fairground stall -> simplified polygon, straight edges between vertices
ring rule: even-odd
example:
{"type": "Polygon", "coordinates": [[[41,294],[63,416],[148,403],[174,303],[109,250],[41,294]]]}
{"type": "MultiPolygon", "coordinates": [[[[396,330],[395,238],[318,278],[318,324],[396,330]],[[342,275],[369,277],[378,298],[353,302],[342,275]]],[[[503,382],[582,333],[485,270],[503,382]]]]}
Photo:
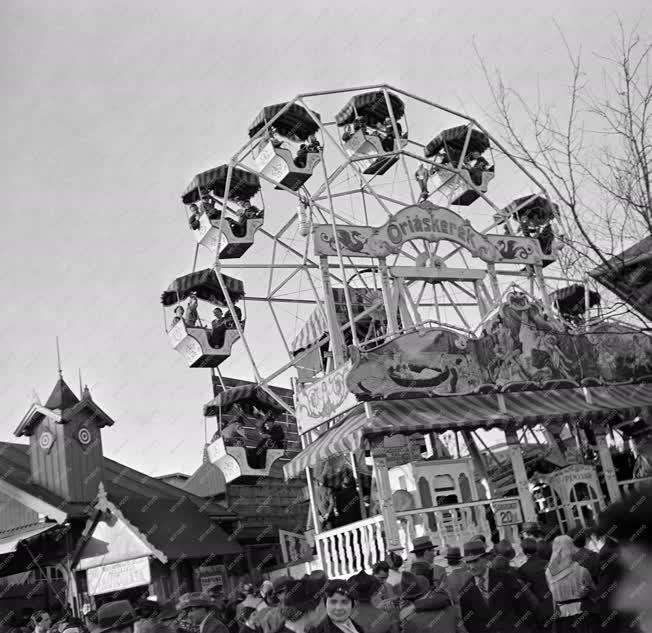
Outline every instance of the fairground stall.
{"type": "Polygon", "coordinates": [[[332,576],[348,576],[384,558],[388,549],[408,554],[415,537],[427,535],[443,549],[479,534],[518,542],[519,524],[537,520],[560,532],[588,522],[632,480],[631,435],[645,436],[652,397],[652,343],[642,328],[615,320],[594,281],[568,278],[560,264],[565,220],[549,195],[476,120],[396,88],[373,86],[300,96],[291,101],[263,108],[248,128],[249,138],[227,166],[196,177],[185,194],[196,189],[192,204],[202,199],[211,218],[210,266],[199,272],[203,283],[196,287],[183,278],[176,280],[163,296],[164,306],[177,306],[170,339],[192,367],[207,366],[219,377],[227,360],[230,372],[250,372],[255,388],[221,393],[205,412],[218,420],[213,462],[223,464],[227,479],[266,473],[282,457],[286,479],[305,478],[311,509],[300,550],[308,565],[321,566],[332,576]],[[277,422],[282,415],[296,419],[303,450],[288,462],[277,422]],[[260,416],[260,440],[254,447],[243,442],[236,405],[260,416]],[[240,197],[250,198],[266,188],[265,213],[233,210],[230,205],[240,197]],[[276,395],[270,385],[282,380],[293,382],[294,406],[276,395]],[[246,250],[229,249],[235,224],[252,239],[246,250]],[[213,318],[197,311],[201,298],[215,306],[213,318]],[[234,332],[227,350],[223,330],[234,332]]]}

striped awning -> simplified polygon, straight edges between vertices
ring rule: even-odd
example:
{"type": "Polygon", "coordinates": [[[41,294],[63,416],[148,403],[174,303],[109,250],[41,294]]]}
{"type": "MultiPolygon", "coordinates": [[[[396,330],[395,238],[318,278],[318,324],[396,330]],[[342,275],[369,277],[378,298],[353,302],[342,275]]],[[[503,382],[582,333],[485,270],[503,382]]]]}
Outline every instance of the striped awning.
{"type": "Polygon", "coordinates": [[[583,389],[546,390],[500,394],[448,396],[444,397],[378,401],[370,404],[372,412],[371,419],[365,415],[364,405],[360,404],[345,416],[342,422],[320,436],[284,467],[285,478],[289,479],[300,475],[305,469],[331,456],[364,447],[365,439],[376,435],[405,434],[420,432],[443,432],[447,430],[503,428],[509,424],[533,426],[553,422],[567,422],[578,418],[599,417],[610,423],[609,414],[613,412],[625,417],[633,417],[652,410],[652,383],[642,383],[591,388],[586,390],[587,398],[583,389]]]}
{"type": "Polygon", "coordinates": [[[244,402],[263,411],[269,410],[283,412],[283,407],[270,395],[263,389],[255,384],[248,384],[224,390],[213,399],[204,405],[204,416],[217,416],[221,407],[223,413],[226,413],[232,405],[244,402]]]}
{"type": "Polygon", "coordinates": [[[291,351],[296,352],[307,348],[315,343],[323,337],[328,331],[328,326],[326,316],[321,306],[318,306],[311,314],[291,344],[291,351]]]}

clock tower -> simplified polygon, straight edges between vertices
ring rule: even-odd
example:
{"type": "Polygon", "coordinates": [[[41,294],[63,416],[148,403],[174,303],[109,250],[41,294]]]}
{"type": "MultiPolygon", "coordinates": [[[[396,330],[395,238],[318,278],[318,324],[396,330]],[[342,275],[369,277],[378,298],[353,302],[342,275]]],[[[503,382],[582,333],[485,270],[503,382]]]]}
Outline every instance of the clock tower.
{"type": "Polygon", "coordinates": [[[29,436],[30,452],[31,482],[54,493],[69,502],[86,503],[94,500],[103,476],[103,457],[101,431],[103,427],[113,425],[113,420],[93,401],[87,386],[79,399],[60,375],[57,382],[44,406],[34,402],[15,432],[15,436],[29,436]]]}

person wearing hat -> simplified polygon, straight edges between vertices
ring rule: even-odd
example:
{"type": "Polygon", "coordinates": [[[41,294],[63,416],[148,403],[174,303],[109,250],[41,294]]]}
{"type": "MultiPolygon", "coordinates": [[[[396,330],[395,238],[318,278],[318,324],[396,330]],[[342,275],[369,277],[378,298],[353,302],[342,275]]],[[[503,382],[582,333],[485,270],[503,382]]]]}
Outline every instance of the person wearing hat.
{"type": "Polygon", "coordinates": [[[398,633],[399,629],[398,619],[393,617],[388,613],[376,607],[372,602],[372,597],[377,595],[382,585],[382,581],[375,575],[370,575],[362,571],[348,579],[348,583],[355,599],[355,606],[352,618],[366,633],[398,633]]]}
{"type": "Polygon", "coordinates": [[[284,619],[284,623],[279,633],[304,633],[309,629],[314,629],[320,622],[325,614],[325,609],[321,591],[318,590],[318,584],[317,580],[306,575],[301,580],[292,580],[287,583],[281,613],[284,619]]]}
{"type": "Polygon", "coordinates": [[[284,619],[281,612],[288,584],[293,580],[288,576],[282,576],[272,580],[272,592],[276,603],[259,612],[258,622],[262,633],[278,633],[283,627],[284,619]]]}
{"type": "Polygon", "coordinates": [[[411,573],[427,578],[431,586],[437,588],[446,588],[446,571],[442,566],[434,564],[435,546],[432,542],[429,536],[421,536],[414,539],[412,552],[415,558],[411,568],[411,573]]]}
{"type": "Polygon", "coordinates": [[[542,625],[542,630],[550,630],[552,624],[551,619],[553,612],[553,605],[552,596],[545,575],[547,561],[543,560],[539,555],[539,544],[533,539],[529,538],[521,541],[521,547],[527,560],[517,569],[517,574],[532,592],[538,601],[542,625]]]}
{"type": "Polygon", "coordinates": [[[193,592],[182,595],[177,604],[177,610],[181,616],[187,618],[192,625],[199,627],[199,633],[228,633],[228,629],[217,617],[214,612],[215,604],[208,595],[198,592],[193,592]]]}
{"type": "Polygon", "coordinates": [[[459,598],[462,619],[468,633],[512,633],[530,633],[536,631],[538,626],[535,620],[535,614],[523,591],[523,587],[516,576],[490,567],[485,546],[482,541],[474,540],[464,544],[464,560],[472,577],[460,591],[459,598]]]}
{"type": "Polygon", "coordinates": [[[434,633],[455,633],[457,626],[457,612],[447,592],[441,589],[430,588],[427,578],[408,572],[403,572],[401,586],[401,597],[400,624],[402,633],[423,633],[428,630],[434,633]]]}
{"type": "Polygon", "coordinates": [[[127,600],[119,600],[103,604],[97,611],[97,633],[133,633],[134,629],[134,625],[139,618],[137,614],[127,600]]]}
{"type": "Polygon", "coordinates": [[[459,595],[462,588],[472,577],[462,560],[461,551],[459,547],[449,547],[446,553],[446,558],[448,565],[447,584],[450,595],[459,613],[459,595]]]}
{"type": "Polygon", "coordinates": [[[365,633],[360,625],[351,619],[355,602],[354,592],[347,581],[339,579],[328,581],[323,589],[324,600],[326,612],[326,617],[313,629],[311,633],[365,633]]]}

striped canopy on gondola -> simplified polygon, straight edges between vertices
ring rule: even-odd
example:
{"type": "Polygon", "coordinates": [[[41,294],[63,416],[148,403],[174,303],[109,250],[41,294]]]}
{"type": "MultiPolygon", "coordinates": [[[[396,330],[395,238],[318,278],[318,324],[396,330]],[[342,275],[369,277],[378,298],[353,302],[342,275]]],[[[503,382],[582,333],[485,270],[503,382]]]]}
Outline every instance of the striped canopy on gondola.
{"type": "MultiPolygon", "coordinates": [[[[553,304],[555,304],[562,315],[570,315],[570,316],[582,314],[586,311],[585,300],[586,293],[584,284],[573,284],[556,290],[550,294],[550,298],[553,304]]],[[[600,306],[601,299],[600,294],[594,290],[588,290],[589,302],[589,307],[600,306]]]]}
{"type": "MultiPolygon", "coordinates": [[[[182,201],[185,205],[197,202],[200,198],[200,190],[213,192],[218,197],[224,197],[229,165],[225,164],[196,175],[184,191],[182,195],[182,201]]],[[[228,199],[236,201],[249,200],[260,190],[260,181],[257,175],[242,169],[235,167],[232,170],[228,199]]]]}
{"type": "Polygon", "coordinates": [[[545,196],[535,195],[530,195],[518,198],[513,201],[503,209],[503,214],[507,216],[516,215],[521,220],[526,220],[529,224],[542,225],[548,223],[558,215],[559,209],[558,205],[550,202],[545,196]]]}
{"type": "Polygon", "coordinates": [[[258,385],[250,384],[227,389],[218,394],[213,400],[204,405],[204,416],[217,416],[221,407],[222,413],[226,413],[235,404],[245,402],[249,405],[253,406],[262,411],[267,411],[269,410],[281,412],[286,411],[277,401],[258,385]]]}
{"type": "Polygon", "coordinates": [[[328,325],[326,316],[322,308],[319,305],[311,314],[308,319],[290,345],[291,351],[294,353],[307,348],[315,343],[325,336],[328,331],[328,325]]]}
{"type": "MultiPolygon", "coordinates": [[[[335,120],[338,126],[343,126],[351,123],[355,120],[356,116],[365,116],[367,120],[367,125],[373,126],[378,122],[383,122],[390,114],[387,105],[384,92],[379,90],[360,94],[353,97],[346,104],[335,116],[335,120]]],[[[388,92],[389,98],[395,119],[399,119],[404,115],[405,109],[403,101],[397,96],[392,93],[388,92]]]]}
{"type": "Polygon", "coordinates": [[[652,383],[644,383],[588,388],[586,397],[582,389],[572,389],[480,395],[448,396],[444,397],[378,401],[371,403],[372,417],[368,418],[361,404],[345,416],[342,422],[320,436],[284,467],[286,480],[298,476],[308,467],[316,464],[332,455],[358,450],[367,438],[380,435],[438,432],[449,430],[503,428],[509,425],[534,426],[541,424],[569,422],[584,417],[603,419],[608,422],[615,422],[623,417],[634,417],[644,411],[649,412],[652,408],[652,383]]]}
{"type": "MultiPolygon", "coordinates": [[[[450,150],[454,152],[461,153],[469,130],[468,126],[463,125],[444,130],[431,140],[424,149],[424,153],[427,158],[433,157],[442,150],[450,150]]],[[[489,149],[490,145],[489,139],[485,133],[476,129],[471,129],[471,133],[467,149],[467,153],[475,151],[482,153],[489,149]]]]}
{"type": "MultiPolygon", "coordinates": [[[[273,124],[277,134],[291,141],[300,142],[307,140],[309,136],[316,133],[319,128],[319,126],[307,110],[303,107],[297,104],[293,103],[288,108],[273,124]]],[[[253,137],[279,113],[287,104],[287,102],[264,107],[251,124],[248,129],[249,137],[253,137]]],[[[318,120],[322,119],[318,113],[311,111],[314,116],[318,120]]]]}
{"type": "MultiPolygon", "coordinates": [[[[204,269],[175,279],[161,296],[161,301],[164,306],[171,306],[189,297],[192,292],[196,293],[198,298],[216,305],[225,305],[225,298],[216,273],[214,269],[204,269]]],[[[245,294],[243,281],[222,274],[224,283],[233,302],[239,301],[245,294]]]]}

